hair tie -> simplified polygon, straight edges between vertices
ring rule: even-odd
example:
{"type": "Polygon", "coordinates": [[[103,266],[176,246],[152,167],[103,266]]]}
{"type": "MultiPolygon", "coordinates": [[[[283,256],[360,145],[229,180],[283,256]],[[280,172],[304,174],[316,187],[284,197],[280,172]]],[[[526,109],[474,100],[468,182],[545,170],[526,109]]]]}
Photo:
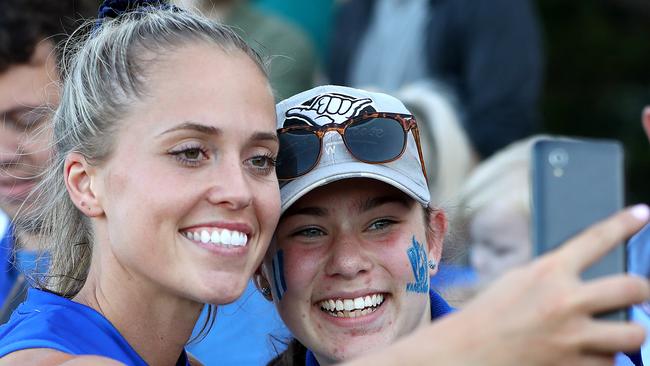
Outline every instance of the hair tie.
{"type": "Polygon", "coordinates": [[[97,20],[93,28],[94,31],[101,26],[102,22],[106,19],[115,19],[124,14],[131,13],[143,13],[153,10],[164,10],[179,11],[182,9],[170,4],[165,0],[104,0],[98,11],[97,20]]]}

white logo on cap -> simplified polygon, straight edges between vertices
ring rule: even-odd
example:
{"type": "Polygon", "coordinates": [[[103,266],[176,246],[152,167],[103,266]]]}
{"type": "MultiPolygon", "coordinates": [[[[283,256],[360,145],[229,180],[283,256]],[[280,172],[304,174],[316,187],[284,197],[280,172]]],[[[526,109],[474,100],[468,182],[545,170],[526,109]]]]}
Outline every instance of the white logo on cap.
{"type": "Polygon", "coordinates": [[[360,99],[341,94],[323,94],[312,100],[310,104],[292,108],[285,113],[286,118],[296,118],[312,125],[316,124],[321,126],[330,123],[341,123],[359,114],[365,107],[369,106],[373,101],[369,98],[360,99]]]}
{"type": "Polygon", "coordinates": [[[335,154],[337,145],[339,145],[343,144],[343,141],[339,140],[338,141],[334,140],[336,141],[330,141],[325,143],[324,146],[325,153],[328,155],[333,155],[335,154]]]}

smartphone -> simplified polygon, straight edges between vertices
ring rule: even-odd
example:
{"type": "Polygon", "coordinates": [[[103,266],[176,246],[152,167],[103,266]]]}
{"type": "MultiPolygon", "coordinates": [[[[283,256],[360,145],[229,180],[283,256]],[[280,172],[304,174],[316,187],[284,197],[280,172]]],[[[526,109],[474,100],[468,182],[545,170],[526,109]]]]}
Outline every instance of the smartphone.
{"type": "MultiPolygon", "coordinates": [[[[604,219],[622,209],[624,200],[624,180],[623,176],[624,156],[622,145],[617,141],[609,140],[543,139],[533,144],[531,165],[532,199],[531,215],[532,229],[532,241],[536,255],[541,255],[555,248],[598,221],[604,219]]],[[[582,278],[587,280],[602,276],[622,273],[626,272],[626,251],[624,245],[619,245],[602,259],[583,272],[582,278]]],[[[628,320],[626,309],[597,316],[601,318],[616,320],[628,320]]]]}

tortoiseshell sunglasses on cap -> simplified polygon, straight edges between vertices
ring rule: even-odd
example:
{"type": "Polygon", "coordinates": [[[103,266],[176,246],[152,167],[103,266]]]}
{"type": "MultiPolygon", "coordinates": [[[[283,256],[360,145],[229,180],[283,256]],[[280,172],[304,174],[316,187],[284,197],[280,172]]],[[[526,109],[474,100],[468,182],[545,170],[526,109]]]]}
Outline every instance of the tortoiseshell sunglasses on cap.
{"type": "Polygon", "coordinates": [[[277,129],[280,142],[280,150],[277,160],[276,171],[279,180],[291,180],[306,174],[317,166],[322,152],[322,139],[328,131],[337,131],[341,136],[346,147],[353,157],[362,162],[370,164],[382,164],[397,160],[401,157],[406,149],[408,131],[412,130],[416,144],[423,174],[427,178],[416,119],[412,115],[402,114],[377,112],[364,114],[347,120],[341,123],[330,123],[322,126],[300,125],[277,129]]]}

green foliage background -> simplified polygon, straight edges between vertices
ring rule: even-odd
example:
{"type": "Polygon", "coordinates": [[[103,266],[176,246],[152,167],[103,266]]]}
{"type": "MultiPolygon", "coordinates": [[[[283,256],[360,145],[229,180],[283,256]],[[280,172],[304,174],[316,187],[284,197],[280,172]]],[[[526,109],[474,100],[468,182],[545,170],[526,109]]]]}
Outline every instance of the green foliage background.
{"type": "Polygon", "coordinates": [[[544,131],[552,133],[593,137],[614,138],[623,142],[626,152],[627,202],[650,202],[650,144],[644,134],[640,122],[641,111],[644,105],[650,105],[650,0],[578,0],[574,1],[552,0],[538,0],[540,19],[544,29],[546,60],[546,82],[541,104],[544,131]]]}

